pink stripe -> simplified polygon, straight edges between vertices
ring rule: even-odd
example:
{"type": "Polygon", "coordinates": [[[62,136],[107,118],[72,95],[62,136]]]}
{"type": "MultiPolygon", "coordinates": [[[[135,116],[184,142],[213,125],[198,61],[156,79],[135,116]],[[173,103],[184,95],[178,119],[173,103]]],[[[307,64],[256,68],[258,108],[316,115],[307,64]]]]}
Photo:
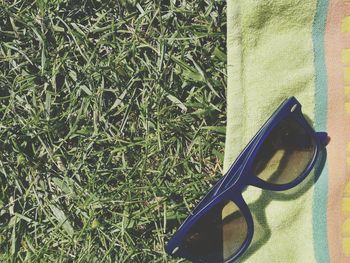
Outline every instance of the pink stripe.
{"type": "Polygon", "coordinates": [[[327,216],[328,224],[328,233],[330,254],[331,262],[337,263],[350,262],[350,254],[348,254],[346,243],[346,233],[343,232],[342,226],[346,219],[350,217],[350,213],[344,211],[344,192],[346,183],[350,180],[350,170],[346,160],[348,153],[346,149],[350,133],[350,116],[345,109],[346,97],[344,91],[344,65],[341,58],[343,48],[350,47],[350,36],[346,33],[342,33],[342,22],[345,16],[350,15],[350,6],[343,0],[330,0],[326,27],[325,44],[327,72],[328,74],[328,96],[329,100],[328,113],[328,131],[331,138],[331,141],[328,147],[329,177],[329,196],[327,216]]]}

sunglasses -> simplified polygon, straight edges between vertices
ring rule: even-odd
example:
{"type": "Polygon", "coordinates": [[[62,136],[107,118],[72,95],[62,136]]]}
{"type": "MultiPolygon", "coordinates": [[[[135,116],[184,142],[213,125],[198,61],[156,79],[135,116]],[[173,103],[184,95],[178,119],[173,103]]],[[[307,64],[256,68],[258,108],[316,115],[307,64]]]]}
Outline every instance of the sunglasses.
{"type": "Polygon", "coordinates": [[[252,240],[254,231],[253,219],[250,211],[242,196],[242,191],[249,185],[269,190],[282,191],[295,187],[308,175],[314,166],[321,150],[328,143],[329,138],[326,132],[315,132],[302,114],[301,105],[296,98],[292,97],[283,102],[246,146],[224,176],[215,184],[198,204],[169,241],[166,247],[166,252],[172,256],[185,258],[194,262],[208,262],[212,263],[227,262],[232,262],[240,257],[248,248],[252,240]]]}

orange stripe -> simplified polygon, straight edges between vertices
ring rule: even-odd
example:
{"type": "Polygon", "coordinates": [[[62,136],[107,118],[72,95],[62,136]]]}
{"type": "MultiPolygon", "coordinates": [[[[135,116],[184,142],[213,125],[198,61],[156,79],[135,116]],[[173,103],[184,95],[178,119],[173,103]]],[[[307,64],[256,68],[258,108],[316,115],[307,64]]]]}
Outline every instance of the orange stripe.
{"type": "Polygon", "coordinates": [[[328,147],[329,177],[329,196],[327,216],[328,226],[329,249],[331,262],[337,263],[350,262],[350,239],[349,235],[350,199],[347,192],[349,190],[348,185],[350,177],[350,167],[347,162],[347,158],[350,156],[346,149],[350,139],[350,113],[347,113],[347,106],[350,101],[347,101],[346,91],[348,90],[345,82],[348,78],[347,64],[348,60],[348,51],[350,44],[348,33],[348,18],[350,15],[350,6],[343,0],[330,0],[326,28],[325,42],[328,83],[328,96],[329,100],[328,115],[328,131],[331,138],[331,142],[328,147]]]}

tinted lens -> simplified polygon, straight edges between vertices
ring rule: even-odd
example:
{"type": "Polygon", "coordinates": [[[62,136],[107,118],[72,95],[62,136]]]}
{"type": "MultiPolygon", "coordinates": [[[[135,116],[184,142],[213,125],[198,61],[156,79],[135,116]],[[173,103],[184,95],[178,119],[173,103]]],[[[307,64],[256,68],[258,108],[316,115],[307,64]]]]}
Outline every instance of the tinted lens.
{"type": "Polygon", "coordinates": [[[256,157],[253,163],[253,173],[260,178],[273,184],[285,184],[291,182],[301,175],[313,158],[316,148],[314,139],[297,121],[290,117],[283,120],[276,126],[265,140],[256,157]]]}
{"type": "Polygon", "coordinates": [[[210,211],[199,220],[196,223],[188,233],[185,238],[183,244],[183,249],[185,250],[197,260],[200,262],[215,262],[217,263],[225,261],[238,251],[246,239],[248,230],[247,223],[242,213],[235,203],[228,201],[223,201],[210,210],[210,211]]]}

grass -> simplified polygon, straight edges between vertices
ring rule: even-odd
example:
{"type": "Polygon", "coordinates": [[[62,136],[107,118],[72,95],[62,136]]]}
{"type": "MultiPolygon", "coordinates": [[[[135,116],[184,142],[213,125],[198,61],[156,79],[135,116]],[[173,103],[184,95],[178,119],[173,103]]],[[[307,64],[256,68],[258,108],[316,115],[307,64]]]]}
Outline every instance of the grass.
{"type": "Polygon", "coordinates": [[[226,39],[226,1],[171,0],[167,1],[43,0],[29,1],[21,0],[5,1],[0,2],[0,262],[180,262],[165,256],[164,245],[197,201],[214,181],[221,176],[225,133],[226,39]]]}

